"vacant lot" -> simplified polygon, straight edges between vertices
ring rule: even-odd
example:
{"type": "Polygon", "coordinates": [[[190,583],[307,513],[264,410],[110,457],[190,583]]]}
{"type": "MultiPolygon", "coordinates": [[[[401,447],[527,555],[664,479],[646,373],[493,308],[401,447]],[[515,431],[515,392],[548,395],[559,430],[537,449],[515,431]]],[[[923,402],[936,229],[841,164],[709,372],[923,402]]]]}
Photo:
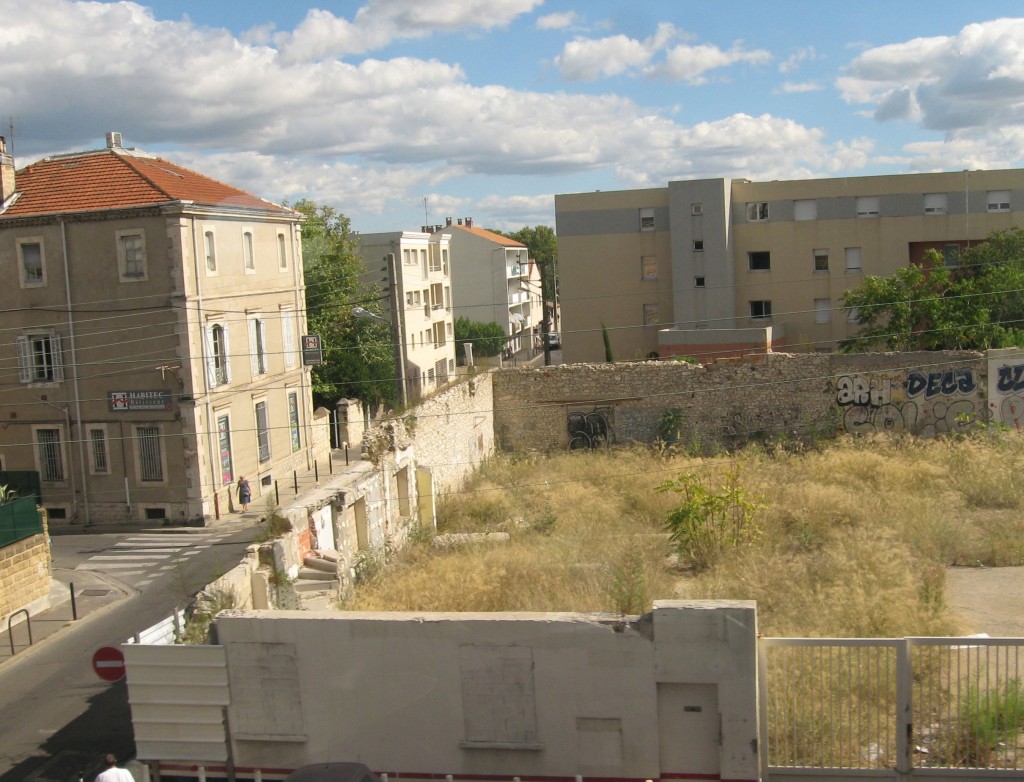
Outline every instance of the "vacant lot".
{"type": "Polygon", "coordinates": [[[346,609],[461,611],[610,611],[639,614],[656,598],[728,598],[757,600],[762,633],[776,635],[869,636],[942,635],[977,629],[958,589],[957,611],[952,609],[946,591],[948,566],[1024,566],[1024,438],[1012,433],[982,432],[967,438],[930,440],[845,438],[797,453],[783,447],[755,448],[714,458],[697,458],[664,450],[634,449],[495,459],[464,492],[446,499],[441,508],[441,532],[509,532],[508,542],[447,548],[434,547],[425,535],[393,559],[382,573],[364,581],[346,609]],[[679,547],[669,537],[665,519],[675,514],[692,522],[687,544],[679,547]],[[657,490],[670,479],[689,488],[685,493],[657,490]],[[696,509],[719,508],[703,527],[696,509]],[[717,534],[708,549],[707,529],[717,534]]]}

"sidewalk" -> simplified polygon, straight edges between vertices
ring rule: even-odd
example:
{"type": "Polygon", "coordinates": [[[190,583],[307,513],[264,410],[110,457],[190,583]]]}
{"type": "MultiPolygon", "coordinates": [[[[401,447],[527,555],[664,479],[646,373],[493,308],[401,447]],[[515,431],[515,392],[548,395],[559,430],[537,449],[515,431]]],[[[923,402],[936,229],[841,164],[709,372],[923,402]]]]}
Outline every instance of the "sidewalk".
{"type": "Polygon", "coordinates": [[[50,594],[50,607],[32,616],[30,622],[26,622],[24,613],[13,615],[9,633],[7,618],[0,629],[0,666],[25,658],[56,634],[66,629],[72,628],[108,606],[112,605],[129,596],[131,589],[97,572],[53,568],[50,594]],[[74,592],[74,607],[71,599],[72,585],[74,592]],[[30,632],[32,644],[28,645],[30,632]]]}

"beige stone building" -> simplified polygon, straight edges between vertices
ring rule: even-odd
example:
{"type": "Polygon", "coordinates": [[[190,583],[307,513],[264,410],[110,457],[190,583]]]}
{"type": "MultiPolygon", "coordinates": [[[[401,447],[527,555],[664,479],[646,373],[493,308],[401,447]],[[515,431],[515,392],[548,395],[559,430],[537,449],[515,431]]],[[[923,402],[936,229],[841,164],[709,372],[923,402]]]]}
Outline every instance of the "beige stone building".
{"type": "Polygon", "coordinates": [[[444,386],[455,375],[454,324],[452,302],[449,234],[432,234],[425,232],[401,231],[360,235],[356,238],[366,270],[365,280],[387,291],[393,274],[396,290],[387,299],[387,313],[393,320],[393,333],[397,340],[396,364],[401,368],[399,382],[404,383],[406,400],[413,400],[444,386]],[[393,267],[389,269],[387,256],[394,254],[393,267]]]}
{"type": "Polygon", "coordinates": [[[602,327],[607,328],[616,360],[683,354],[702,359],[775,349],[829,352],[856,328],[840,305],[842,293],[861,284],[866,275],[885,275],[921,259],[927,249],[937,249],[950,265],[957,263],[962,249],[987,237],[994,230],[1024,225],[1024,169],[761,182],[724,179],[673,181],[663,188],[559,195],[555,198],[562,311],[563,355],[566,362],[604,361],[602,327]]]}
{"type": "Polygon", "coordinates": [[[15,173],[12,158],[4,152],[0,220],[0,263],[7,273],[2,296],[0,470],[38,470],[51,525],[170,520],[174,523],[208,521],[238,509],[233,483],[246,475],[258,510],[277,479],[308,466],[323,443],[312,411],[309,373],[299,349],[305,321],[299,214],[154,156],[121,146],[120,134],[111,133],[105,149],[45,158],[15,173]]]}

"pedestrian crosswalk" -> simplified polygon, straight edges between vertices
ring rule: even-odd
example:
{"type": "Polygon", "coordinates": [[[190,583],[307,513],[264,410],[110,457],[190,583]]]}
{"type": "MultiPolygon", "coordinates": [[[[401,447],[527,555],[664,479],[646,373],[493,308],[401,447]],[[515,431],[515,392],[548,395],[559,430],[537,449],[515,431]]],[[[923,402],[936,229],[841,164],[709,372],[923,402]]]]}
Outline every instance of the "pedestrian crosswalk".
{"type": "Polygon", "coordinates": [[[184,562],[208,548],[229,534],[228,532],[199,533],[183,532],[155,532],[137,534],[126,537],[110,547],[92,556],[75,567],[79,570],[94,570],[125,578],[138,587],[146,586],[157,577],[180,566],[184,562]]]}

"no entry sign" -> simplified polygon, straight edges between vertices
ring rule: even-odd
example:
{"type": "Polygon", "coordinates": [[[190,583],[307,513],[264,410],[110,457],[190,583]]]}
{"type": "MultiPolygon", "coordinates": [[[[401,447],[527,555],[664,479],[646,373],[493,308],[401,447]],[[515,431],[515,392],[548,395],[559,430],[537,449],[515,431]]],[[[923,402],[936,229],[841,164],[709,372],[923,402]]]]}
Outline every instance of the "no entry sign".
{"type": "Polygon", "coordinates": [[[92,665],[95,671],[100,678],[110,682],[118,681],[126,675],[125,662],[123,653],[119,648],[107,646],[99,649],[93,654],[92,665]]]}

